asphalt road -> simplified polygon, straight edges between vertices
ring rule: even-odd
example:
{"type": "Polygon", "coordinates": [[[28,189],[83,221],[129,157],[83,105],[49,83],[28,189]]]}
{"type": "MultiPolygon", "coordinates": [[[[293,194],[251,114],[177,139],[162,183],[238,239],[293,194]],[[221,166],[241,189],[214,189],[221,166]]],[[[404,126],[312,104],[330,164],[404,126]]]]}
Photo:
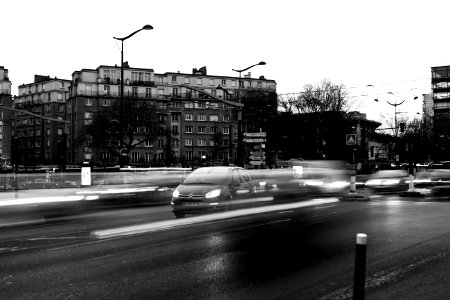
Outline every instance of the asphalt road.
{"type": "Polygon", "coordinates": [[[363,202],[342,202],[334,198],[310,200],[269,208],[257,208],[175,220],[167,206],[128,208],[93,212],[34,225],[0,229],[0,299],[216,299],[350,299],[352,295],[353,272],[355,256],[355,238],[357,233],[368,234],[366,277],[366,299],[445,299],[450,293],[450,287],[448,283],[450,247],[450,228],[448,224],[450,202],[386,196],[363,202]]]}

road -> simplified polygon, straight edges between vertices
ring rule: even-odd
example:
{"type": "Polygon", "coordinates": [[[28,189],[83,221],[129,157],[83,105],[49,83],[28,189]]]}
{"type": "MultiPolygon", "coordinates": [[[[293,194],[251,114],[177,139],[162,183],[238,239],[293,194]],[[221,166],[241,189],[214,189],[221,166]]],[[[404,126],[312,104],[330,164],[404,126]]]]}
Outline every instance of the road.
{"type": "Polygon", "coordinates": [[[292,205],[276,206],[273,210],[251,209],[216,214],[214,219],[211,215],[174,219],[168,206],[128,208],[92,212],[30,226],[0,228],[0,298],[5,299],[187,299],[351,299],[352,289],[356,233],[368,234],[366,277],[366,299],[444,299],[450,292],[448,281],[450,228],[448,224],[450,202],[386,196],[362,202],[342,202],[334,198],[307,200],[292,205]]]}

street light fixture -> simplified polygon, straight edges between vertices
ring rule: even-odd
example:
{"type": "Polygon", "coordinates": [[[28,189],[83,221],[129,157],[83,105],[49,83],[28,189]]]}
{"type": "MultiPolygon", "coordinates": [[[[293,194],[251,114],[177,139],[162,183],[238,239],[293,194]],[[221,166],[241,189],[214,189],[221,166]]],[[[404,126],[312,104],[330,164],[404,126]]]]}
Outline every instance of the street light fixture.
{"type": "MultiPolygon", "coordinates": [[[[243,159],[242,157],[243,147],[242,120],[242,110],[240,107],[238,110],[238,131],[237,150],[236,163],[237,165],[242,167],[243,165],[243,159]]],[[[234,71],[239,73],[238,91],[237,94],[237,102],[240,103],[240,99],[241,77],[241,73],[249,69],[258,65],[265,65],[267,64],[263,61],[262,61],[258,63],[241,70],[231,69],[234,71]]]]}
{"type": "Polygon", "coordinates": [[[120,92],[120,156],[119,160],[120,164],[120,167],[124,167],[124,162],[122,156],[122,151],[124,147],[124,115],[123,117],[124,111],[124,62],[123,64],[124,59],[123,46],[123,42],[137,33],[143,30],[151,30],[154,28],[150,25],[145,25],[140,29],[135,31],[129,35],[125,37],[121,38],[113,37],[115,39],[121,41],[121,69],[120,92]]]}

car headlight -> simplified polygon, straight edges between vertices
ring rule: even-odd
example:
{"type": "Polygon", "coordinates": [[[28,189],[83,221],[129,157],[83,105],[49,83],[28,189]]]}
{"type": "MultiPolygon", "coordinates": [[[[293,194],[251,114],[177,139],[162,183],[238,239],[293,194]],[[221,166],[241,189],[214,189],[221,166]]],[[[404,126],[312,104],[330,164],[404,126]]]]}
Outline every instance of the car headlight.
{"type": "Polygon", "coordinates": [[[373,180],[368,180],[365,185],[369,186],[380,185],[381,185],[381,180],[377,179],[371,179],[373,180]]]}
{"type": "Polygon", "coordinates": [[[176,198],[179,197],[179,193],[178,189],[175,189],[172,195],[172,197],[176,198]]]}
{"type": "Polygon", "coordinates": [[[214,198],[219,196],[221,192],[221,189],[216,189],[211,191],[205,194],[206,198],[214,198]]]}

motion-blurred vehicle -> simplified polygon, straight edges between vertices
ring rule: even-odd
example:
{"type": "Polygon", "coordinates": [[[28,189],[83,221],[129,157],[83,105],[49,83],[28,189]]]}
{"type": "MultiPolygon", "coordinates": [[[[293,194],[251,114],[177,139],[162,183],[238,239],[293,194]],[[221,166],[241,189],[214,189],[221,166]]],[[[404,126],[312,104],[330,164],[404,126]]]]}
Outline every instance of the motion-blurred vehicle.
{"type": "Polygon", "coordinates": [[[297,162],[293,167],[293,172],[295,176],[299,181],[299,184],[302,191],[310,195],[317,195],[336,196],[348,190],[349,185],[349,181],[344,162],[331,160],[309,160],[297,162]]]}
{"type": "Polygon", "coordinates": [[[414,188],[425,188],[430,190],[430,195],[441,196],[450,196],[450,169],[431,169],[427,170],[421,171],[417,173],[414,179],[414,188]]]}
{"type": "Polygon", "coordinates": [[[408,189],[408,172],[405,170],[380,170],[369,176],[365,184],[366,189],[374,193],[382,193],[399,192],[404,191],[408,189]]]}
{"type": "Polygon", "coordinates": [[[187,214],[199,213],[209,211],[223,210],[232,207],[234,200],[245,198],[254,193],[255,188],[254,183],[250,175],[245,169],[238,167],[215,166],[213,167],[205,167],[197,169],[187,176],[185,180],[174,190],[171,203],[173,213],[177,217],[183,217],[187,214]]]}

